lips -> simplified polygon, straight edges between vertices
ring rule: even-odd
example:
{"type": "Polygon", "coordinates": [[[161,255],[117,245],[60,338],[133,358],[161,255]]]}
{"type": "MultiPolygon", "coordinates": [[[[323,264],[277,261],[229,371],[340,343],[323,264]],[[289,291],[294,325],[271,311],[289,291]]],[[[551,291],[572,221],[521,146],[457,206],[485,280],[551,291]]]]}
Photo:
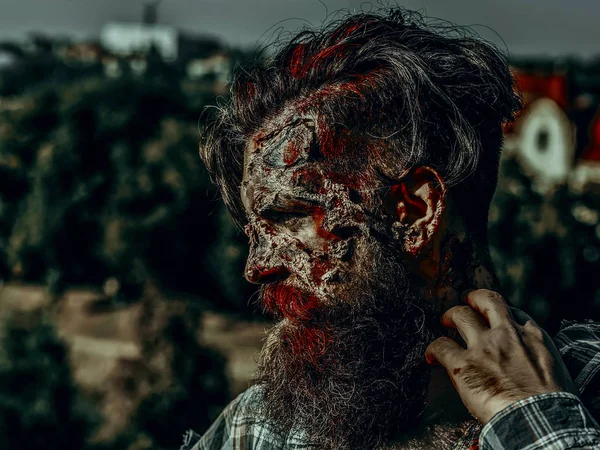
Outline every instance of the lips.
{"type": "Polygon", "coordinates": [[[265,308],[277,317],[287,319],[293,322],[304,321],[309,320],[317,308],[322,305],[316,296],[303,291],[283,283],[274,283],[262,288],[262,298],[265,308]]]}

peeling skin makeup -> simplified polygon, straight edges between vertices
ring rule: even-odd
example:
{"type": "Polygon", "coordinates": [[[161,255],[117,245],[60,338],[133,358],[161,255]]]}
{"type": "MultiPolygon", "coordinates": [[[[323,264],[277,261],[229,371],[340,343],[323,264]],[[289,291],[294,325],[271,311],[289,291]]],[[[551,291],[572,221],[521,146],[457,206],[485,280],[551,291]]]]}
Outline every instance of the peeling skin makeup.
{"type": "Polygon", "coordinates": [[[460,435],[470,434],[477,422],[469,415],[443,367],[432,367],[425,361],[425,349],[444,333],[461,341],[440,323],[441,313],[462,302],[461,293],[469,289],[499,289],[487,246],[487,213],[496,184],[503,123],[513,120],[521,105],[503,57],[492,48],[460,32],[455,34],[433,28],[401,10],[392,10],[389,15],[355,14],[322,30],[305,29],[263,64],[245,69],[232,81],[231,102],[222,105],[199,151],[237,225],[244,227],[250,246],[244,277],[261,286],[257,304],[274,319],[260,354],[256,376],[247,401],[255,410],[246,415],[280,433],[282,438],[299,435],[302,441],[323,449],[450,449],[460,435]]]}
{"type": "MultiPolygon", "coordinates": [[[[377,143],[352,134],[346,129],[333,129],[323,117],[294,105],[272,119],[249,141],[245,152],[241,196],[247,215],[246,233],[249,239],[250,249],[245,275],[249,281],[261,284],[261,303],[278,321],[268,336],[262,352],[256,382],[263,387],[265,400],[260,406],[260,414],[286,432],[294,428],[303,429],[311,441],[333,448],[382,445],[414,428],[426,409],[430,369],[424,364],[423,355],[426,346],[441,333],[435,306],[423,298],[421,283],[412,276],[398,247],[398,230],[381,194],[388,188],[372,174],[368,154],[377,151],[377,143]]],[[[429,430],[427,434],[441,442],[445,433],[429,430]]]]}

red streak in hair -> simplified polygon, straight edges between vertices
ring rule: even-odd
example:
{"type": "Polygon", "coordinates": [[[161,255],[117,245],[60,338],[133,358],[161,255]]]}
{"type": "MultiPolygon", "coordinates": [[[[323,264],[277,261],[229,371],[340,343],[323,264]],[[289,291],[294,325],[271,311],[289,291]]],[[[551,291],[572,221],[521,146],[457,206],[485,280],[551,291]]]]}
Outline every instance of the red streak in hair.
{"type": "Polygon", "coordinates": [[[345,38],[349,37],[352,33],[362,26],[362,24],[355,24],[345,29],[347,30],[343,30],[344,38],[345,38]]]}
{"type": "Polygon", "coordinates": [[[255,92],[255,90],[254,86],[251,82],[247,82],[246,85],[249,97],[253,97],[255,92]]]}
{"type": "Polygon", "coordinates": [[[305,44],[299,44],[294,50],[290,62],[290,72],[294,78],[301,78],[301,74],[303,70],[303,62],[305,50],[305,44]]]}
{"type": "Polygon", "coordinates": [[[304,63],[305,55],[305,46],[301,44],[294,49],[290,62],[290,71],[293,77],[297,79],[304,78],[309,70],[316,67],[323,62],[323,60],[333,57],[341,56],[348,46],[347,44],[337,44],[322,51],[311,58],[308,62],[304,63]]]}

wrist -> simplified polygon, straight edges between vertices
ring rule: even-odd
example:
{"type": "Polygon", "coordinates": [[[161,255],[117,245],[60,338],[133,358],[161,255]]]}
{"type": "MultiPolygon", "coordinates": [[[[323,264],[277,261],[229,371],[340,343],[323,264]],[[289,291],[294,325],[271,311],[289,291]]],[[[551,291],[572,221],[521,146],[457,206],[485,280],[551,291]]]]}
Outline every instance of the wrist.
{"type": "Polygon", "coordinates": [[[487,424],[494,416],[512,406],[529,398],[549,394],[563,392],[567,393],[567,390],[557,387],[547,390],[542,390],[535,392],[522,393],[519,395],[514,395],[510,398],[491,398],[489,401],[489,405],[486,410],[486,414],[482,418],[478,418],[483,425],[487,424]]]}
{"type": "Polygon", "coordinates": [[[594,419],[583,405],[578,397],[571,393],[562,391],[538,394],[516,402],[497,413],[492,418],[482,429],[479,439],[481,450],[486,450],[504,448],[527,448],[533,450],[548,449],[548,443],[552,441],[552,448],[558,450],[577,448],[594,448],[600,440],[600,429],[594,419]]]}

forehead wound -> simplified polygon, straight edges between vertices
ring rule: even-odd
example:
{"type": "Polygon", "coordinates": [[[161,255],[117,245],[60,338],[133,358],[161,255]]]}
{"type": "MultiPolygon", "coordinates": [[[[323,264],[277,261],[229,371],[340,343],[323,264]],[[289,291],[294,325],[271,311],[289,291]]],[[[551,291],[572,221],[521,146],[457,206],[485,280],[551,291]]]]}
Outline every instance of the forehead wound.
{"type": "Polygon", "coordinates": [[[311,117],[287,114],[278,117],[270,121],[247,145],[245,155],[244,171],[241,188],[242,201],[247,211],[257,211],[271,203],[277,197],[277,193],[293,184],[294,172],[304,168],[316,143],[316,137],[314,121],[311,117]]]}
{"type": "Polygon", "coordinates": [[[257,136],[254,140],[251,153],[259,158],[266,166],[274,168],[282,168],[294,166],[308,161],[312,151],[316,150],[316,143],[317,139],[314,119],[308,117],[299,117],[283,123],[276,123],[266,127],[257,136]]]}

